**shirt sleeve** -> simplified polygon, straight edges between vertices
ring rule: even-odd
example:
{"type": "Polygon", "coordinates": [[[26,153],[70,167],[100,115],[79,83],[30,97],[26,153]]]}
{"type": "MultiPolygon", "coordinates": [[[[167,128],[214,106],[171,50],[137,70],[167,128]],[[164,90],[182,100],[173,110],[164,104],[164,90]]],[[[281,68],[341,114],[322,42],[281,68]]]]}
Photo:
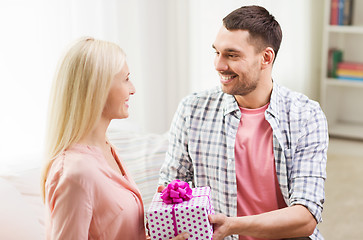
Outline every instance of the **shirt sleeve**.
{"type": "Polygon", "coordinates": [[[314,112],[307,122],[303,129],[303,133],[300,138],[293,157],[292,160],[293,161],[291,175],[289,183],[290,185],[290,201],[291,205],[301,204],[305,206],[312,214],[315,218],[317,222],[322,222],[322,216],[323,205],[325,197],[324,186],[326,176],[326,167],[328,143],[329,140],[327,122],[325,116],[319,106],[314,112]]]}
{"type": "Polygon", "coordinates": [[[51,187],[48,193],[48,199],[50,214],[50,223],[49,232],[46,234],[52,239],[80,239],[78,240],[89,239],[89,230],[92,217],[92,204],[89,195],[90,194],[79,182],[69,178],[61,179],[51,187]]]}
{"type": "Polygon", "coordinates": [[[160,172],[159,185],[166,185],[175,179],[178,179],[187,182],[191,182],[194,186],[194,173],[192,161],[188,151],[188,130],[190,126],[190,115],[187,114],[190,112],[190,107],[188,107],[188,100],[186,97],[179,105],[177,110],[174,116],[171,127],[169,133],[169,145],[168,150],[166,154],[166,158],[161,168],[160,172]]]}

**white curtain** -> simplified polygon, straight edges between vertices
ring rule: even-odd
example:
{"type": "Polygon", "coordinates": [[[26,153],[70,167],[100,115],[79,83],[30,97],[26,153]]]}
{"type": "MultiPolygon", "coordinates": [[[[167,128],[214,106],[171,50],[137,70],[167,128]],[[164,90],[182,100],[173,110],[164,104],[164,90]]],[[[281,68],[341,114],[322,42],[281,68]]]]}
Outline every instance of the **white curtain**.
{"type": "Polygon", "coordinates": [[[19,159],[30,162],[39,162],[43,147],[49,90],[57,63],[63,51],[70,42],[81,36],[87,35],[118,43],[126,52],[132,80],[136,88],[136,94],[130,100],[130,119],[115,121],[121,128],[145,132],[162,133],[168,130],[172,117],[181,98],[189,93],[212,87],[219,84],[213,65],[214,52],[211,46],[220,27],[222,18],[232,10],[243,5],[256,4],[264,6],[274,14],[282,27],[284,36],[280,52],[275,65],[273,75],[277,81],[295,90],[305,93],[313,98],[317,98],[319,72],[323,1],[303,0],[263,0],[259,1],[243,0],[75,0],[0,0],[0,107],[1,111],[0,124],[0,172],[19,159]]]}
{"type": "Polygon", "coordinates": [[[47,107],[51,82],[60,56],[71,41],[85,35],[116,42],[126,51],[132,80],[136,88],[136,95],[131,98],[130,119],[120,120],[118,126],[127,130],[161,133],[167,131],[173,114],[180,99],[187,94],[189,85],[187,68],[188,62],[188,1],[149,0],[79,0],[75,1],[71,0],[0,0],[0,27],[1,31],[0,46],[0,107],[1,111],[0,124],[0,171],[5,171],[7,166],[18,163],[18,159],[28,163],[39,162],[43,150],[47,107]]]}

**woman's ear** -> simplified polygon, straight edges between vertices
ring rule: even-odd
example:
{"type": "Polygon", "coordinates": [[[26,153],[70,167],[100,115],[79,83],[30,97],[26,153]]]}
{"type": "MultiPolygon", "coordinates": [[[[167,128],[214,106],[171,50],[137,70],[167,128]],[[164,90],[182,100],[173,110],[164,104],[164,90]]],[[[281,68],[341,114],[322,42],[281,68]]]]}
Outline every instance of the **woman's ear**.
{"type": "Polygon", "coordinates": [[[263,69],[271,65],[272,66],[275,56],[275,52],[274,51],[271,47],[267,47],[264,51],[263,49],[262,60],[262,67],[263,69]]]}

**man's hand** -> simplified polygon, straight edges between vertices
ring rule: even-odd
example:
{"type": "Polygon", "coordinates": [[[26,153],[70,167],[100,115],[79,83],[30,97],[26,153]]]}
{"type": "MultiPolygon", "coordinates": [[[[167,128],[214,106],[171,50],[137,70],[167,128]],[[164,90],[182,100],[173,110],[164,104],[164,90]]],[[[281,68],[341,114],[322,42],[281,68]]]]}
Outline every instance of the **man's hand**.
{"type": "Polygon", "coordinates": [[[213,240],[221,240],[225,237],[232,234],[229,233],[230,229],[230,221],[228,217],[222,214],[217,214],[215,215],[209,215],[208,217],[211,224],[213,224],[214,233],[213,234],[213,240]]]}
{"type": "Polygon", "coordinates": [[[157,189],[158,194],[159,193],[163,191],[166,187],[162,185],[159,185],[157,189]]]}
{"type": "Polygon", "coordinates": [[[306,207],[299,205],[295,205],[293,206],[284,208],[256,215],[237,217],[228,217],[222,214],[212,215],[208,216],[211,224],[214,224],[214,229],[213,240],[220,240],[227,236],[234,234],[238,235],[251,236],[256,238],[271,239],[280,239],[306,237],[310,236],[313,233],[317,223],[313,216],[306,207]]]}
{"type": "Polygon", "coordinates": [[[189,236],[189,234],[187,233],[182,233],[177,236],[169,240],[186,240],[189,236]]]}

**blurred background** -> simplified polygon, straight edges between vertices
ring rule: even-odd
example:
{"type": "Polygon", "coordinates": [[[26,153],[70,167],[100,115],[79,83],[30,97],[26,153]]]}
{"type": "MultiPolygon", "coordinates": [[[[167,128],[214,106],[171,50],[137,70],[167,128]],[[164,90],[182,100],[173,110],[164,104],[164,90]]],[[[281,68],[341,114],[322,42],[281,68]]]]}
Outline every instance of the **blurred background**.
{"type": "Polygon", "coordinates": [[[213,87],[220,84],[213,65],[214,51],[211,46],[219,29],[222,25],[222,18],[233,10],[243,5],[256,4],[264,6],[274,15],[281,25],[283,32],[283,41],[273,71],[274,80],[296,91],[301,91],[313,99],[318,100],[321,54],[321,42],[323,22],[323,1],[289,0],[272,1],[268,0],[254,1],[218,0],[51,0],[0,0],[0,107],[1,111],[0,124],[0,149],[1,155],[0,164],[10,163],[18,155],[38,155],[42,150],[44,143],[46,116],[50,87],[59,58],[70,42],[85,35],[115,42],[125,50],[131,74],[131,78],[137,90],[130,102],[130,119],[119,121],[118,126],[143,132],[163,133],[168,130],[173,115],[181,98],[193,92],[213,87]]]}
{"type": "MultiPolygon", "coordinates": [[[[58,61],[70,42],[82,36],[89,36],[115,42],[125,50],[131,73],[130,77],[136,88],[136,94],[130,98],[130,118],[123,120],[118,120],[111,123],[120,130],[151,134],[163,134],[168,131],[173,115],[180,100],[190,93],[210,88],[220,84],[213,65],[214,51],[211,46],[219,29],[222,25],[222,18],[237,7],[254,4],[264,6],[274,15],[282,27],[283,39],[273,70],[273,80],[292,89],[305,94],[312,99],[320,102],[326,98],[319,93],[330,92],[326,102],[332,102],[329,115],[334,119],[349,120],[339,132],[341,136],[350,128],[351,135],[363,138],[362,129],[363,123],[361,105],[363,84],[347,82],[343,83],[330,78],[326,80],[327,60],[321,56],[327,56],[328,45],[350,45],[350,52],[354,54],[356,46],[344,40],[344,34],[363,33],[363,27],[343,27],[329,26],[328,16],[330,0],[145,0],[0,0],[0,173],[5,172],[14,166],[26,168],[31,165],[39,166],[43,150],[48,101],[51,84],[58,61]],[[340,100],[342,90],[352,97],[348,102],[340,100]],[[337,39],[336,43],[328,39],[326,28],[333,33],[331,39],[337,39]],[[353,117],[357,128],[349,123],[353,117]],[[359,111],[358,115],[350,114],[359,111]],[[346,110],[349,104],[350,110],[346,110]]],[[[363,219],[358,210],[363,207],[363,192],[361,187],[363,166],[363,142],[331,138],[328,159],[328,178],[326,186],[327,200],[324,212],[324,222],[320,225],[326,239],[361,239],[363,219]]],[[[363,6],[362,0],[356,0],[357,6],[363,6]]],[[[362,54],[356,54],[357,59],[361,59],[362,54]]],[[[329,129],[334,130],[333,123],[329,129]]],[[[356,16],[360,16],[358,8],[356,16]]]]}

